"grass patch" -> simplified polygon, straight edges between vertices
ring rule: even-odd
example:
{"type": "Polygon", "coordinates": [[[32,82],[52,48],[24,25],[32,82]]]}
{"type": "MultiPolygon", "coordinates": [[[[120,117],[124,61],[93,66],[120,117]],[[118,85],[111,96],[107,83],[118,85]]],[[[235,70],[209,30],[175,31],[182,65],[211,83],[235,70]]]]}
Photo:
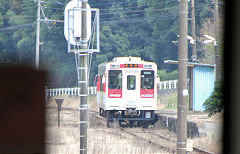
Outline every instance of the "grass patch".
{"type": "Polygon", "coordinates": [[[177,94],[175,93],[171,94],[167,97],[167,103],[165,107],[167,109],[172,109],[176,110],[177,108],[177,94]]]}
{"type": "Polygon", "coordinates": [[[177,92],[175,91],[173,92],[171,92],[166,94],[162,94],[161,96],[161,93],[158,97],[159,101],[158,102],[158,109],[169,109],[176,110],[177,108],[177,92]]]}

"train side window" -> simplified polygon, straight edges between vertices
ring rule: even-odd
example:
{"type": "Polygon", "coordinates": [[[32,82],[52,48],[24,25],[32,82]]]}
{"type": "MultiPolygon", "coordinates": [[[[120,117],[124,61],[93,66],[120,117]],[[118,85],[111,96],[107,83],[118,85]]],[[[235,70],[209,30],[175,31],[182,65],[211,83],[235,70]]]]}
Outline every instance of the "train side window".
{"type": "Polygon", "coordinates": [[[120,70],[109,70],[109,76],[108,80],[109,78],[108,87],[110,89],[122,89],[122,71],[120,70]]]}
{"type": "Polygon", "coordinates": [[[132,75],[128,75],[127,78],[127,89],[130,90],[135,90],[136,88],[136,76],[132,75]]]}
{"type": "Polygon", "coordinates": [[[141,89],[154,89],[154,71],[150,70],[142,70],[141,73],[141,89]]]}

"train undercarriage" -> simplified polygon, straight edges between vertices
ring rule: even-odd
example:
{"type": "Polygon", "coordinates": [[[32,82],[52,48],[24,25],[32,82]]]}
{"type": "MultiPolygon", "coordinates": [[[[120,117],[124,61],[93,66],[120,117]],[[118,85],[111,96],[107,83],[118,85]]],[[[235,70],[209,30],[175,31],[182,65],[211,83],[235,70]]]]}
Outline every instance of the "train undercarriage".
{"type": "Polygon", "coordinates": [[[107,123],[107,127],[109,127],[111,123],[116,122],[118,122],[121,127],[127,126],[131,127],[136,126],[142,126],[146,128],[149,124],[153,125],[155,123],[156,119],[156,117],[154,113],[154,110],[137,110],[134,108],[128,108],[125,110],[105,110],[101,108],[100,107],[99,113],[102,117],[106,118],[107,123]]]}

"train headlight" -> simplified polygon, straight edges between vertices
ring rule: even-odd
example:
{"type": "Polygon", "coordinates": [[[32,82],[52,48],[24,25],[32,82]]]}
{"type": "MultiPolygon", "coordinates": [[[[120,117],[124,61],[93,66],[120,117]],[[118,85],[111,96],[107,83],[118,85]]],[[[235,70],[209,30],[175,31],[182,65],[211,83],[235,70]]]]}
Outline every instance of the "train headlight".
{"type": "Polygon", "coordinates": [[[151,118],[151,112],[149,111],[147,112],[145,112],[145,118],[151,118]]]}

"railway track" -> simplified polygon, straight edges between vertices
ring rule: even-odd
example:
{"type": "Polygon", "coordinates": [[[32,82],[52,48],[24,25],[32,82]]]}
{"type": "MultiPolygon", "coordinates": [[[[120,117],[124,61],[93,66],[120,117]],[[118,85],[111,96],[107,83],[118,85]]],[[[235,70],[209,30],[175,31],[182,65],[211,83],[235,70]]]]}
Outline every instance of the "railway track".
{"type": "MultiPolygon", "coordinates": [[[[149,144],[151,146],[162,149],[167,152],[172,153],[176,153],[176,137],[174,138],[172,137],[170,138],[155,132],[151,129],[139,128],[123,128],[121,127],[117,124],[112,124],[111,127],[113,127],[112,131],[108,132],[113,135],[115,134],[113,133],[121,133],[129,135],[142,141],[149,144]]],[[[95,126],[102,127],[106,127],[106,120],[102,117],[100,117],[98,112],[96,111],[89,110],[90,126],[94,127],[95,126]]],[[[193,147],[193,152],[191,153],[198,153],[211,154],[214,152],[210,152],[205,150],[198,147],[193,147]]],[[[75,124],[68,123],[64,123],[60,125],[64,127],[79,127],[79,124],[73,123],[75,124]]],[[[80,110],[79,109],[75,108],[62,108],[63,111],[71,111],[75,112],[80,110]]],[[[46,107],[49,109],[56,109],[57,111],[56,107],[46,107]]]]}
{"type": "MultiPolygon", "coordinates": [[[[127,133],[129,135],[134,136],[134,137],[147,143],[152,146],[156,147],[157,148],[163,149],[165,151],[169,153],[176,153],[176,150],[172,147],[170,148],[169,146],[163,145],[151,140],[144,137],[143,137],[142,133],[146,133],[147,132],[143,130],[142,132],[140,131],[128,131],[127,129],[121,128],[120,128],[122,132],[127,133]]],[[[145,134],[144,136],[146,136],[145,134]]]]}
{"type": "MultiPolygon", "coordinates": [[[[163,149],[167,151],[165,152],[175,153],[177,152],[176,147],[176,143],[177,143],[176,139],[171,138],[158,134],[157,134],[150,130],[146,129],[143,128],[136,131],[137,130],[132,131],[134,130],[128,129],[120,128],[123,132],[133,136],[141,140],[148,142],[150,144],[163,149]],[[148,138],[143,137],[145,136],[148,136],[148,138]],[[155,140],[153,139],[154,137],[155,139],[155,140]],[[146,135],[141,135],[144,134],[146,135]]],[[[215,152],[212,152],[202,149],[198,147],[193,147],[193,151],[192,153],[210,154],[212,154],[215,152]]]]}
{"type": "MultiPolygon", "coordinates": [[[[170,138],[153,132],[153,131],[143,128],[136,128],[138,129],[133,131],[134,128],[129,128],[131,129],[126,128],[122,128],[118,126],[117,126],[121,131],[135,137],[148,143],[151,145],[152,145],[165,150],[166,152],[175,153],[176,153],[176,143],[177,143],[176,139],[170,138]],[[162,143],[158,143],[149,139],[144,138],[142,135],[143,134],[147,134],[144,136],[153,136],[157,137],[158,142],[160,140],[163,142],[169,142],[169,144],[165,145],[160,144],[162,143]],[[166,146],[168,145],[175,145],[173,146],[166,146]]],[[[195,153],[208,154],[212,154],[215,152],[211,152],[198,147],[193,147],[193,152],[195,153]]],[[[98,112],[95,111],[91,111],[91,113],[95,113],[94,117],[103,122],[103,125],[106,125],[106,120],[103,118],[99,116],[98,117],[98,112]]]]}

